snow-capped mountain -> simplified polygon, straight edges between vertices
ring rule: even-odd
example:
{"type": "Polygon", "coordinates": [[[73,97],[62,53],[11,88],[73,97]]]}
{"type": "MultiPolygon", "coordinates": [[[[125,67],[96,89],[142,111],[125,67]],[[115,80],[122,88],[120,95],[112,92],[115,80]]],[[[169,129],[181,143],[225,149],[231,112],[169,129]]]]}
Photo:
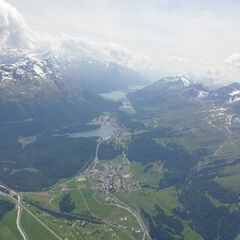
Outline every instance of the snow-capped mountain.
{"type": "Polygon", "coordinates": [[[183,92],[183,95],[190,98],[197,98],[202,99],[206,98],[209,94],[209,92],[207,88],[201,84],[200,83],[196,83],[192,80],[184,76],[175,76],[171,77],[163,78],[162,81],[164,81],[172,85],[171,88],[175,88],[178,87],[182,88],[183,92]]]}
{"type": "Polygon", "coordinates": [[[170,77],[166,77],[160,80],[161,81],[165,81],[166,83],[170,83],[182,85],[184,87],[189,87],[192,83],[192,81],[188,78],[184,76],[172,76],[170,77]]]}
{"type": "Polygon", "coordinates": [[[2,90],[6,89],[7,92],[10,88],[17,90],[16,91],[23,94],[22,92],[19,92],[19,88],[23,88],[31,85],[32,90],[37,90],[37,87],[39,87],[45,82],[51,84],[62,78],[62,74],[59,65],[54,57],[48,54],[44,55],[40,55],[19,50],[11,50],[8,55],[4,50],[3,54],[0,53],[0,86],[2,90]]]}
{"type": "Polygon", "coordinates": [[[82,86],[81,82],[76,81],[73,77],[66,73],[67,67],[62,61],[49,53],[45,54],[35,53],[24,51],[17,49],[11,50],[1,50],[0,55],[0,122],[5,121],[16,121],[30,118],[33,119],[69,119],[80,118],[84,119],[97,114],[106,107],[108,107],[108,103],[99,96],[91,93],[90,91],[82,86]]]}
{"type": "Polygon", "coordinates": [[[235,83],[216,89],[210,90],[205,86],[199,83],[196,83],[192,80],[186,77],[182,76],[173,76],[169,77],[166,77],[148,86],[137,92],[139,94],[148,95],[152,97],[155,96],[159,98],[171,98],[184,97],[186,100],[202,102],[218,107],[220,106],[225,107],[232,107],[236,108],[236,107],[240,109],[240,83],[235,83]]]}
{"type": "Polygon", "coordinates": [[[184,91],[184,95],[185,95],[191,98],[204,99],[209,95],[209,91],[206,87],[201,84],[197,83],[193,83],[191,84],[187,87],[186,87],[184,91]]]}
{"type": "Polygon", "coordinates": [[[126,88],[130,85],[141,83],[145,80],[136,73],[126,67],[109,62],[99,61],[86,55],[80,56],[58,54],[33,52],[27,50],[15,49],[0,49],[0,121],[4,120],[9,121],[16,119],[34,118],[50,116],[54,117],[63,114],[63,116],[82,115],[78,113],[86,112],[84,115],[92,115],[92,112],[101,112],[101,106],[105,106],[105,101],[98,94],[104,92],[126,88]],[[94,104],[96,100],[98,104],[94,104]]]}
{"type": "Polygon", "coordinates": [[[144,94],[148,92],[149,94],[158,96],[159,97],[167,96],[168,98],[171,94],[174,98],[174,96],[181,96],[185,98],[190,100],[195,99],[200,99],[198,100],[204,99],[208,96],[209,92],[206,87],[200,84],[196,83],[190,79],[184,76],[174,76],[170,77],[166,77],[150,85],[139,91],[139,93],[144,93],[144,94]]]}
{"type": "Polygon", "coordinates": [[[187,84],[183,81],[181,77],[169,77],[158,81],[140,90],[128,95],[140,115],[144,111],[148,113],[148,109],[163,112],[172,112],[179,109],[188,112],[188,110],[199,113],[203,113],[206,122],[212,127],[222,129],[227,135],[232,134],[231,125],[240,119],[240,83],[235,83],[216,89],[211,90],[203,85],[192,81],[188,81],[187,84]]]}
{"type": "Polygon", "coordinates": [[[167,92],[183,91],[184,90],[192,85],[192,82],[187,78],[183,76],[169,76],[171,77],[166,77],[159,80],[146,87],[143,89],[142,90],[146,92],[149,91],[153,93],[154,91],[157,95],[158,94],[162,91],[167,92]]]}
{"type": "Polygon", "coordinates": [[[233,105],[239,105],[240,103],[240,84],[238,83],[234,83],[220,88],[214,91],[212,91],[208,98],[213,104],[218,105],[222,105],[226,106],[233,105]]]}
{"type": "Polygon", "coordinates": [[[183,76],[174,76],[172,77],[167,77],[160,80],[134,93],[129,94],[129,98],[133,100],[138,106],[142,104],[143,106],[148,105],[153,107],[153,106],[161,108],[175,108],[191,106],[193,105],[200,106],[202,105],[209,93],[208,89],[202,85],[195,83],[191,80],[183,76]]]}

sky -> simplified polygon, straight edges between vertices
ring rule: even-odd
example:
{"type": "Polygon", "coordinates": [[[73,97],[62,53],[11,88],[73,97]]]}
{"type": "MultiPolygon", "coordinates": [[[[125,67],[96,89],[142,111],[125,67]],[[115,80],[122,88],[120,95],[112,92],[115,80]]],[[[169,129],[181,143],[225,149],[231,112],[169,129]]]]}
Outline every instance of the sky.
{"type": "MultiPolygon", "coordinates": [[[[112,59],[116,58],[134,68],[154,73],[154,76],[179,74],[211,82],[219,82],[240,81],[240,4],[240,0],[129,0],[33,0],[0,0],[0,40],[2,32],[1,15],[4,15],[4,6],[8,3],[17,10],[9,12],[17,18],[18,28],[8,42],[23,44],[26,48],[31,46],[37,37],[47,44],[49,44],[41,39],[52,39],[57,36],[62,35],[71,40],[71,45],[89,42],[92,55],[96,52],[96,46],[101,49],[101,54],[103,53],[112,59]],[[22,34],[25,30],[29,34],[22,34]],[[91,50],[94,45],[94,51],[91,50]]],[[[12,28],[17,27],[13,24],[12,28]]]]}

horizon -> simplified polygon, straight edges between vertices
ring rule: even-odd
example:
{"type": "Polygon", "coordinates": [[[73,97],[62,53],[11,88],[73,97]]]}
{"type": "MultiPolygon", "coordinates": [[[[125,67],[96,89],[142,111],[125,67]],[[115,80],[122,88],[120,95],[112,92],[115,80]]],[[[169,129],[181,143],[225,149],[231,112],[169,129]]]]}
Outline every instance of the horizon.
{"type": "Polygon", "coordinates": [[[159,1],[153,0],[147,2],[141,1],[121,2],[105,0],[85,1],[77,1],[73,0],[67,1],[52,1],[38,0],[33,3],[29,0],[20,1],[12,0],[0,0],[0,20],[4,22],[0,30],[1,34],[0,41],[3,46],[26,48],[42,47],[62,51],[62,48],[89,48],[89,54],[101,53],[109,61],[117,61],[147,76],[153,80],[166,76],[177,75],[185,75],[198,81],[217,84],[222,84],[234,82],[240,82],[240,34],[238,30],[240,26],[238,15],[240,4],[237,0],[212,2],[194,0],[189,5],[187,0],[181,2],[163,0],[159,1]]]}

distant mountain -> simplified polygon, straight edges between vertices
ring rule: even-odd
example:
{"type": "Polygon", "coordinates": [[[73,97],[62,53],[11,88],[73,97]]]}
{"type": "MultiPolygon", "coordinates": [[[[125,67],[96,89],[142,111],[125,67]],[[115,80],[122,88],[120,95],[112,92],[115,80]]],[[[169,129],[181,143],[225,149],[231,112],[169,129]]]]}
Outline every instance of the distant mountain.
{"type": "Polygon", "coordinates": [[[71,57],[61,58],[61,61],[67,65],[68,67],[65,72],[68,76],[82,83],[83,86],[88,89],[91,89],[92,92],[99,93],[103,93],[110,92],[115,90],[126,89],[130,86],[135,85],[142,85],[146,83],[146,80],[136,72],[131,69],[127,67],[112,63],[102,61],[98,61],[92,58],[84,56],[80,57],[79,56],[75,57],[71,57]]]}
{"type": "Polygon", "coordinates": [[[30,53],[17,49],[15,50],[2,50],[0,54],[0,122],[13,121],[20,121],[28,119],[53,120],[67,120],[80,119],[84,120],[98,114],[109,107],[109,103],[98,95],[92,93],[79,82],[68,74],[66,72],[68,67],[51,54],[42,54],[30,53]]]}
{"type": "Polygon", "coordinates": [[[211,92],[207,98],[207,101],[211,103],[213,106],[218,107],[231,108],[239,117],[240,113],[240,83],[234,83],[220,88],[211,92]]]}
{"type": "MultiPolygon", "coordinates": [[[[135,119],[141,121],[148,130],[145,133],[133,136],[128,147],[128,160],[142,163],[146,169],[154,163],[161,162],[166,170],[164,176],[160,181],[158,190],[164,191],[163,189],[175,186],[177,190],[182,189],[179,198],[184,210],[179,216],[191,221],[191,226],[201,235],[201,239],[209,240],[218,238],[224,240],[237,239],[239,235],[239,209],[231,212],[231,206],[239,202],[239,188],[234,187],[239,185],[239,150],[240,128],[240,84],[232,84],[216,89],[211,89],[182,77],[169,77],[158,81],[134,93],[128,95],[136,110],[135,119]],[[222,206],[216,205],[216,199],[223,204],[222,206]],[[218,225],[220,217],[223,225],[218,225]],[[229,198],[224,200],[225,195],[229,198]]],[[[172,229],[168,232],[167,228],[161,232],[161,228],[164,217],[159,213],[157,217],[153,214],[145,214],[152,239],[186,239],[179,233],[172,235],[172,229]]],[[[179,214],[174,211],[174,217],[179,214]]],[[[197,239],[197,237],[191,237],[191,239],[197,239]]]]}
{"type": "Polygon", "coordinates": [[[234,83],[220,88],[214,91],[212,91],[208,98],[211,101],[215,104],[218,105],[231,105],[240,104],[240,84],[238,83],[234,83]]]}
{"type": "Polygon", "coordinates": [[[240,109],[240,83],[235,83],[219,88],[211,90],[199,83],[195,83],[189,79],[183,76],[176,76],[172,77],[167,77],[155,82],[152,84],[140,90],[130,94],[134,99],[136,101],[141,99],[147,103],[147,101],[155,101],[159,100],[158,105],[160,100],[168,101],[172,101],[176,100],[177,102],[181,101],[190,102],[200,102],[204,104],[211,105],[217,107],[227,107],[231,108],[240,109]]]}
{"type": "Polygon", "coordinates": [[[136,104],[142,103],[143,106],[149,105],[150,106],[158,105],[161,107],[177,107],[180,105],[187,105],[194,102],[197,104],[199,104],[208,96],[209,92],[207,88],[200,84],[195,83],[189,79],[183,76],[175,76],[173,77],[167,77],[160,80],[140,90],[133,93],[129,94],[129,96],[136,104]]]}
{"type": "Polygon", "coordinates": [[[184,89],[184,95],[189,97],[191,98],[200,99],[204,99],[209,95],[210,91],[204,86],[201,84],[195,83],[188,86],[188,87],[184,89]]]}
{"type": "MultiPolygon", "coordinates": [[[[216,89],[209,89],[201,84],[193,82],[184,77],[180,77],[171,77],[162,79],[140,90],[129,94],[128,96],[135,108],[138,115],[143,117],[148,116],[154,117],[156,115],[167,116],[170,114],[174,118],[179,117],[179,122],[183,120],[187,121],[192,118],[192,115],[196,115],[202,114],[201,118],[211,126],[221,129],[227,136],[233,132],[234,132],[231,128],[240,118],[240,83],[235,83],[216,89]]],[[[198,118],[194,121],[200,121],[198,118]]]]}
{"type": "Polygon", "coordinates": [[[191,85],[192,81],[188,78],[184,76],[172,76],[170,77],[166,77],[160,80],[159,82],[161,81],[165,82],[174,86],[174,85],[177,86],[187,87],[191,85]]]}
{"type": "Polygon", "coordinates": [[[186,95],[188,95],[192,97],[201,97],[205,96],[208,92],[206,88],[203,85],[199,84],[195,84],[194,82],[187,78],[183,76],[175,76],[173,77],[167,77],[155,82],[137,92],[140,93],[145,93],[158,94],[161,92],[162,94],[171,93],[176,93],[186,95]]]}

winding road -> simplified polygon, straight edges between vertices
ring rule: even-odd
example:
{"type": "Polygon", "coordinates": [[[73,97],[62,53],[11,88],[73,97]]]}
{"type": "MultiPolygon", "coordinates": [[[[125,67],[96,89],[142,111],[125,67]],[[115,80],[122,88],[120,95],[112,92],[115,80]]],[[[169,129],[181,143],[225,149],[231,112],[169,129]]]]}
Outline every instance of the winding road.
{"type": "Polygon", "coordinates": [[[149,234],[146,226],[145,225],[144,221],[143,221],[141,216],[126,204],[121,201],[117,198],[115,196],[115,201],[119,203],[113,204],[111,205],[114,205],[120,208],[124,209],[133,215],[138,222],[138,223],[141,228],[143,232],[143,235],[142,240],[145,240],[147,236],[147,239],[151,240],[151,238],[149,234]]]}
{"type": "MultiPolygon", "coordinates": [[[[10,197],[12,201],[16,204],[17,210],[17,215],[16,222],[17,228],[23,240],[29,240],[27,235],[22,227],[21,222],[21,216],[23,208],[28,214],[29,214],[41,225],[58,240],[64,240],[55,232],[50,228],[40,219],[25,206],[23,204],[21,200],[21,196],[16,192],[9,188],[3,185],[0,185],[0,194],[1,194],[7,197],[10,197]]],[[[129,212],[137,221],[143,233],[142,240],[147,240],[145,239],[151,240],[151,238],[148,232],[148,230],[142,218],[139,213],[135,211],[125,203],[121,202],[120,200],[115,197],[115,203],[111,203],[111,205],[115,205],[116,207],[121,208],[129,212]]],[[[71,181],[76,181],[79,177],[84,176],[90,171],[94,170],[96,166],[96,165],[99,161],[98,157],[99,147],[103,141],[100,137],[97,145],[95,155],[92,163],[87,167],[85,171],[81,173],[76,175],[73,179],[67,181],[66,183],[73,182],[71,181]]],[[[106,222],[107,225],[117,228],[121,231],[125,232],[127,234],[132,238],[127,231],[120,226],[121,225],[117,226],[106,222]]],[[[90,212],[90,210],[84,196],[82,196],[89,210],[90,212]]],[[[51,190],[56,188],[63,183],[54,186],[51,190]]],[[[123,161],[126,163],[127,160],[126,157],[125,155],[123,161]]]]}
{"type": "Polygon", "coordinates": [[[28,240],[28,239],[27,235],[22,227],[21,222],[22,207],[21,206],[21,199],[19,195],[17,195],[18,200],[17,201],[17,215],[16,222],[17,228],[21,235],[24,240],[28,240]]]}
{"type": "Polygon", "coordinates": [[[27,235],[22,227],[21,222],[22,208],[21,203],[21,199],[20,195],[15,192],[12,190],[8,188],[3,185],[0,185],[0,187],[1,195],[5,195],[3,196],[10,198],[16,205],[17,210],[16,225],[19,232],[23,240],[28,240],[28,239],[27,235]],[[4,192],[1,191],[4,190],[4,192]]]}
{"type": "MultiPolygon", "coordinates": [[[[129,212],[137,221],[139,225],[142,230],[143,234],[142,240],[147,240],[145,239],[151,240],[151,238],[148,232],[148,230],[142,218],[139,213],[136,212],[130,207],[126,204],[122,202],[117,198],[115,196],[115,201],[118,203],[111,203],[111,205],[113,205],[119,208],[121,208],[129,212]]],[[[96,151],[94,159],[91,165],[84,171],[83,175],[95,169],[96,165],[99,161],[98,157],[99,147],[103,140],[100,139],[96,149],[96,151]]],[[[125,153],[124,152],[123,158],[123,162],[129,164],[129,162],[127,158],[125,153]]],[[[83,195],[81,196],[83,197],[88,209],[90,210],[85,199],[83,195]]],[[[82,192],[81,193],[82,195],[82,192]]]]}
{"type": "Polygon", "coordinates": [[[29,214],[39,223],[51,233],[56,239],[61,240],[65,240],[60,237],[50,228],[40,219],[26,207],[22,204],[21,198],[19,194],[14,191],[3,185],[0,185],[0,194],[1,194],[7,197],[11,197],[9,198],[16,204],[17,208],[17,215],[16,222],[17,228],[20,233],[23,240],[28,240],[28,237],[21,225],[21,219],[22,209],[23,209],[29,214]],[[4,192],[2,191],[3,189],[4,191],[4,192]],[[8,194],[6,193],[7,191],[8,193],[8,194]]]}

